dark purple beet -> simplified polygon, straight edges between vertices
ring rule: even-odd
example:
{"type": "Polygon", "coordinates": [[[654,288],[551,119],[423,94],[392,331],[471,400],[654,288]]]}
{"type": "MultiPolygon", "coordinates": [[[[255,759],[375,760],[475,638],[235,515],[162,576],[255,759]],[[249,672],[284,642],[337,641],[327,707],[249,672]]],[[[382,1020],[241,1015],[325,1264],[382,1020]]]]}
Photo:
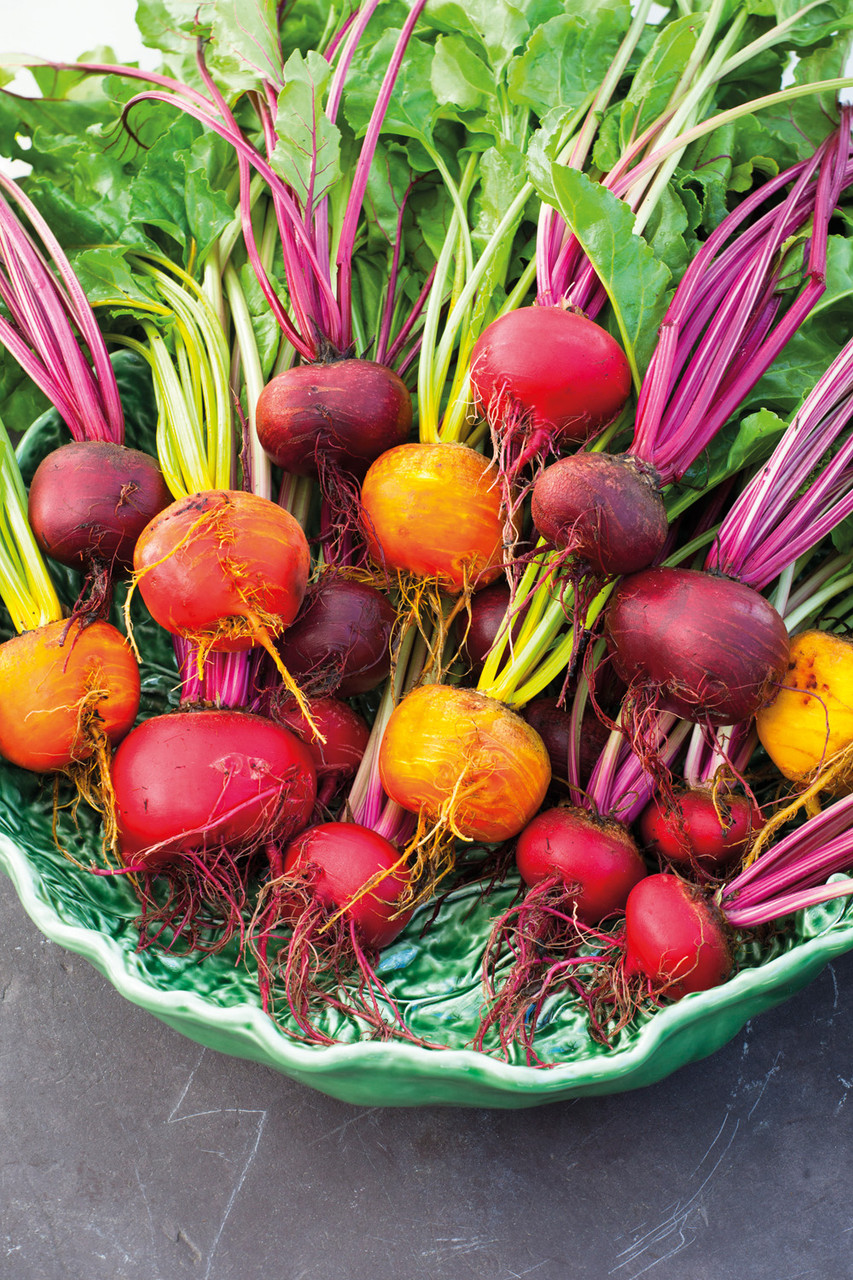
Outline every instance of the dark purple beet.
{"type": "Polygon", "coordinates": [[[131,567],[136,540],[151,518],[174,501],[156,460],[148,454],[104,440],[67,443],[46,456],[34,473],[29,492],[29,520],[40,549],[53,559],[72,568],[85,569],[94,563],[126,569],[131,567]]]}
{"type": "MultiPolygon", "coordinates": [[[[541,736],[551,761],[553,778],[566,783],[568,775],[568,752],[571,728],[571,712],[558,705],[557,697],[543,696],[530,702],[522,711],[523,717],[541,736]]],[[[585,786],[609,736],[610,731],[598,718],[588,703],[583,713],[579,749],[579,781],[581,786],[585,786]]]]}
{"type": "Polygon", "coordinates": [[[625,578],[617,585],[605,613],[605,630],[617,674],[635,688],[642,686],[657,699],[658,705],[686,719],[721,725],[746,721],[773,696],[788,664],[789,638],[782,618],[769,602],[751,587],[734,580],[691,569],[654,567],[625,578]]]}
{"type": "Polygon", "coordinates": [[[368,360],[352,359],[293,367],[272,379],[262,391],[255,412],[259,440],[272,461],[288,473],[316,477],[327,463],[361,476],[378,455],[408,440],[413,418],[412,397],[401,378],[386,366],[368,360]]]}
{"type": "Polygon", "coordinates": [[[374,689],[390,672],[390,643],[397,613],[385,595],[374,587],[330,572],[309,587],[303,604],[293,623],[286,630],[279,646],[283,661],[293,676],[318,693],[334,693],[345,698],[374,689]]]}
{"type": "Polygon", "coordinates": [[[609,577],[635,572],[653,563],[663,548],[668,530],[667,516],[654,476],[643,464],[629,455],[582,452],[558,460],[544,469],[535,482],[532,493],[531,515],[538,533],[558,549],[565,549],[590,566],[594,572],[609,577]]]}
{"type": "MultiPolygon", "coordinates": [[[[465,633],[464,650],[473,673],[478,674],[504,622],[510,603],[510,587],[504,579],[500,579],[472,595],[470,603],[470,616],[464,612],[459,619],[459,629],[465,633]]],[[[512,625],[512,632],[516,635],[521,619],[516,617],[512,625]]]]}

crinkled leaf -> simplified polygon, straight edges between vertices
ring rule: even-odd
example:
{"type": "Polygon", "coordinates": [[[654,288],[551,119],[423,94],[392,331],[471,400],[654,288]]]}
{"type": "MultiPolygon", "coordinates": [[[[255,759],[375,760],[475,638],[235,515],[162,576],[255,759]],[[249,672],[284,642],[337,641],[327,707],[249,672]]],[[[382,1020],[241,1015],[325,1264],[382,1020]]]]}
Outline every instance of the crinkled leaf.
{"type": "Polygon", "coordinates": [[[593,182],[584,174],[560,165],[553,165],[552,180],[560,213],[581,244],[606,290],[614,315],[619,335],[637,380],[644,372],[657,338],[658,327],[666,309],[670,272],[646,241],[633,233],[634,216],[631,209],[605,188],[593,182]]]}
{"type": "Polygon", "coordinates": [[[75,273],[93,306],[107,306],[112,316],[129,313],[136,319],[139,315],[140,307],[153,301],[161,302],[154,287],[142,276],[132,271],[125,259],[125,246],[119,244],[88,249],[75,256],[73,263],[75,273]]]}
{"type": "Polygon", "coordinates": [[[326,116],[324,107],[331,71],[325,59],[313,52],[305,56],[297,51],[291,55],[285,68],[286,86],[280,93],[276,124],[278,140],[272,156],[272,168],[295,190],[304,208],[308,207],[323,197],[340,177],[340,130],[326,116]]]}
{"type": "Polygon", "coordinates": [[[644,237],[651,246],[656,257],[669,268],[674,283],[680,279],[690,259],[693,237],[689,235],[690,229],[688,215],[682,195],[673,187],[669,185],[663,192],[644,231],[644,237]]]}
{"type": "Polygon", "coordinates": [[[227,161],[234,161],[229,145],[188,117],[178,117],[164,136],[148,151],[140,173],[132,183],[130,217],[133,222],[161,229],[183,249],[183,266],[195,255],[202,262],[210,247],[233,218],[234,210],[219,188],[225,179],[227,161]]]}
{"type": "Polygon", "coordinates": [[[210,0],[146,0],[137,0],[136,23],[146,47],[160,51],[165,69],[179,79],[195,85],[201,83],[196,64],[196,46],[198,38],[206,39],[210,33],[210,0]]]}
{"type": "Polygon", "coordinates": [[[23,371],[21,367],[4,349],[0,349],[0,405],[2,405],[2,420],[11,436],[15,436],[26,431],[30,424],[49,407],[50,402],[23,371]]]}

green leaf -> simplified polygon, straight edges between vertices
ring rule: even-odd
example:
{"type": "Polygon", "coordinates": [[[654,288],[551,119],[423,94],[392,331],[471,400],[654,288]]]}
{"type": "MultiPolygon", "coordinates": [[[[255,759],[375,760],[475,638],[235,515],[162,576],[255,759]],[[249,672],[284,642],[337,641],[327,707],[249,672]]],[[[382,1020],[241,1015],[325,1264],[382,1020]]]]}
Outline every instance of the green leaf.
{"type": "Polygon", "coordinates": [[[630,22],[630,9],[625,0],[605,0],[593,5],[581,0],[567,0],[564,11],[534,30],[524,52],[512,60],[506,76],[511,102],[531,108],[541,119],[556,108],[573,109],[582,105],[586,98],[597,90],[613,59],[630,22]]]}
{"type": "Polygon", "coordinates": [[[670,272],[646,241],[633,233],[634,216],[630,208],[605,188],[593,182],[584,174],[560,165],[552,165],[552,181],[559,211],[581,244],[606,290],[615,318],[618,332],[638,386],[656,342],[658,328],[666,308],[670,272]]]}
{"type": "Polygon", "coordinates": [[[241,288],[245,298],[265,380],[269,378],[281,343],[281,331],[277,321],[270,308],[253,268],[248,264],[244,264],[239,272],[241,288]]]}
{"type": "Polygon", "coordinates": [[[278,140],[271,159],[272,167],[296,192],[304,209],[315,203],[331,189],[341,176],[340,159],[340,131],[326,116],[323,109],[332,69],[323,57],[313,52],[304,57],[300,52],[293,52],[285,68],[286,84],[280,94],[276,124],[278,140]]]}
{"type": "Polygon", "coordinates": [[[143,226],[160,228],[184,250],[182,264],[186,268],[194,255],[202,262],[210,247],[233,219],[234,209],[221,191],[215,188],[224,180],[227,162],[233,163],[233,155],[228,145],[189,117],[178,117],[165,135],[149,149],[141,170],[131,186],[130,220],[143,226]]]}
{"type": "Polygon", "coordinates": [[[93,306],[108,306],[112,315],[128,313],[138,319],[140,305],[156,301],[163,305],[153,286],[142,276],[133,272],[125,261],[126,245],[110,245],[86,250],[75,256],[73,263],[76,275],[93,306]]]}
{"type": "Polygon", "coordinates": [[[437,101],[442,108],[450,108],[454,118],[462,118],[466,113],[474,112],[483,117],[492,110],[496,95],[496,83],[494,74],[465,38],[458,35],[438,38],[431,70],[432,87],[437,101]]]}
{"type": "Polygon", "coordinates": [[[619,140],[623,148],[661,116],[693,53],[702,24],[695,14],[687,14],[666,24],[658,35],[634,76],[630,87],[619,108],[619,140]]]}
{"type": "MultiPolygon", "coordinates": [[[[457,35],[479,44],[496,79],[502,76],[514,53],[523,47],[532,29],[530,18],[523,13],[524,3],[512,3],[508,0],[469,0],[465,3],[459,3],[455,0],[431,0],[423,14],[423,22],[447,34],[457,35]]],[[[563,8],[552,1],[547,7],[549,17],[563,8]]]]}
{"type": "MultiPolygon", "coordinates": [[[[410,41],[384,118],[383,133],[419,140],[430,145],[439,110],[431,82],[431,74],[434,49],[423,40],[413,37],[410,41]]],[[[357,54],[353,62],[343,102],[345,116],[357,138],[365,133],[390,59],[400,31],[388,30],[366,54],[357,54]]]]}
{"type": "Polygon", "coordinates": [[[232,87],[252,88],[266,81],[279,87],[282,83],[282,53],[278,37],[277,0],[210,0],[200,6],[200,13],[210,22],[211,44],[207,57],[210,68],[232,87]]]}

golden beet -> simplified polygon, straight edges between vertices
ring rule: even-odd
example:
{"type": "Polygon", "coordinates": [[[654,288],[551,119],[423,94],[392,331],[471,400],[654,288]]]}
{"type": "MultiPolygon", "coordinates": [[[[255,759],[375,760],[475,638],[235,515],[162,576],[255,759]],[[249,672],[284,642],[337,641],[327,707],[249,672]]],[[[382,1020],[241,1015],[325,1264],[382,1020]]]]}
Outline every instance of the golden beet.
{"type": "Polygon", "coordinates": [[[828,631],[811,630],[792,637],[788,669],[782,679],[782,687],[773,702],[757,712],[756,725],[760,741],[780,772],[791,781],[809,780],[823,764],[853,742],[853,643],[828,631]]]}

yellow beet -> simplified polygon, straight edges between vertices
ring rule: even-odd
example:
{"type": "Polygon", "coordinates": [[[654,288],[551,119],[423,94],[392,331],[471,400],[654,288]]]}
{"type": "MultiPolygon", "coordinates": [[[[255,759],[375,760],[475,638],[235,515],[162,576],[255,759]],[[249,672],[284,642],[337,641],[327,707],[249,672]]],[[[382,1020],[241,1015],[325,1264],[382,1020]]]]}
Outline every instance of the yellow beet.
{"type": "Polygon", "coordinates": [[[809,780],[823,764],[853,742],[853,643],[829,632],[813,630],[797,634],[791,641],[788,669],[782,681],[783,686],[774,701],[756,714],[756,726],[761,743],[776,766],[785,777],[793,781],[809,780]]]}

